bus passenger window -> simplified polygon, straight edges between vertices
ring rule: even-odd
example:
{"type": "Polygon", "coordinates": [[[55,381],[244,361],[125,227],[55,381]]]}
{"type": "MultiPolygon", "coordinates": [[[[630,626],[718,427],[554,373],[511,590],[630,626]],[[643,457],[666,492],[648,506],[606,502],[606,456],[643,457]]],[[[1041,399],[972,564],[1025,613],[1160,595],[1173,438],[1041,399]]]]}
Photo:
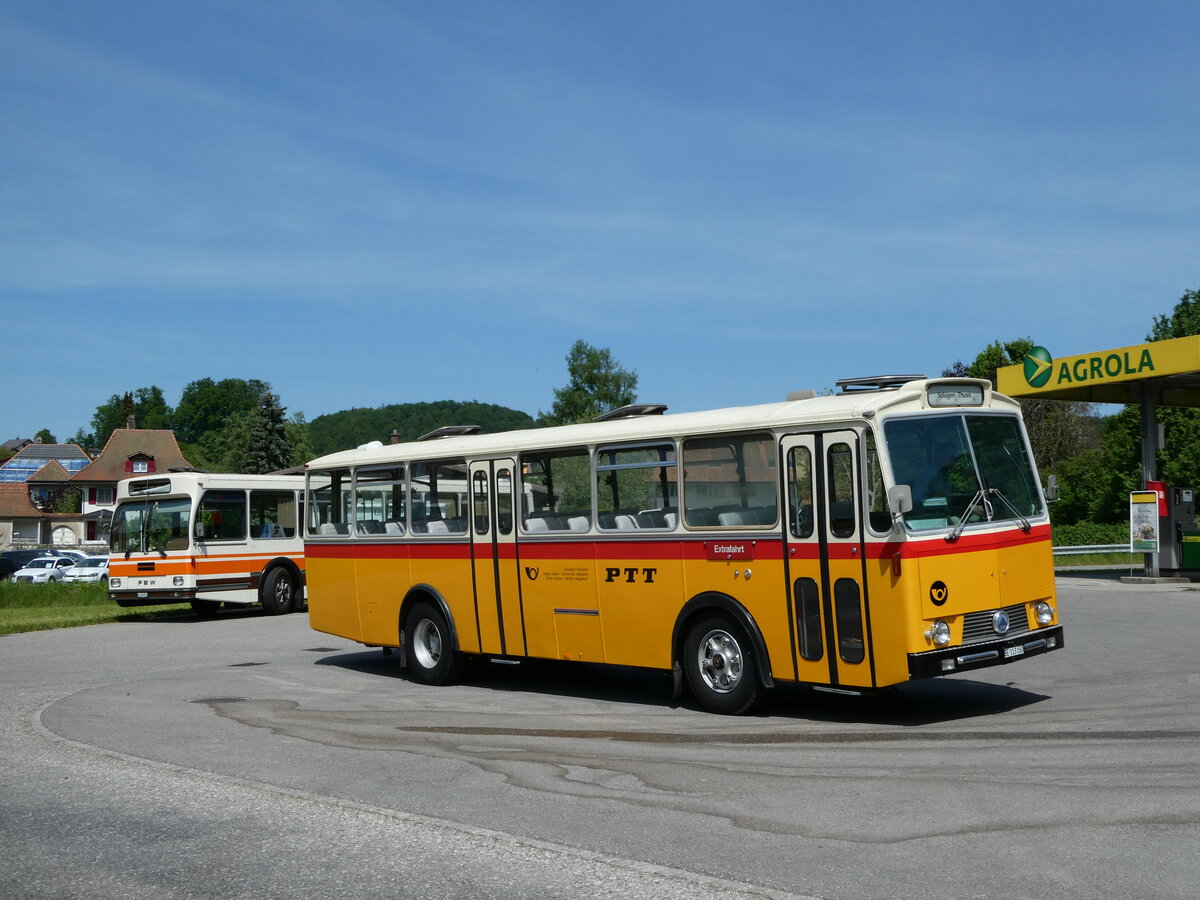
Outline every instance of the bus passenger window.
{"type": "Polygon", "coordinates": [[[837,579],[834,588],[835,617],[839,654],[842,660],[848,663],[861,663],[865,658],[864,634],[859,585],[852,579],[837,579]]]}
{"type": "Polygon", "coordinates": [[[310,475],[307,482],[308,534],[312,536],[333,536],[349,534],[349,521],[352,510],[350,492],[351,478],[348,468],[324,472],[315,472],[310,475]]]}
{"type": "Polygon", "coordinates": [[[405,468],[401,465],[396,467],[360,469],[355,473],[354,510],[355,533],[360,536],[403,534],[405,518],[404,492],[405,482],[405,468]]]}
{"type": "Polygon", "coordinates": [[[606,530],[672,529],[677,525],[678,491],[675,449],[670,443],[645,447],[601,448],[597,451],[596,484],[598,522],[600,528],[606,530]]]}
{"type": "Polygon", "coordinates": [[[294,538],[296,534],[297,513],[296,508],[296,495],[294,491],[260,490],[252,490],[250,494],[250,536],[256,539],[273,539],[294,538]]]}
{"type": "Polygon", "coordinates": [[[867,494],[870,530],[877,534],[886,534],[892,530],[892,517],[884,485],[878,449],[873,431],[868,431],[865,438],[867,479],[867,494]]]}
{"type": "Polygon", "coordinates": [[[489,505],[487,475],[482,471],[476,471],[472,477],[473,489],[473,512],[475,533],[482,536],[488,534],[490,526],[489,519],[489,505]]]}
{"type": "Polygon", "coordinates": [[[797,631],[800,643],[800,655],[807,660],[820,660],[823,655],[821,620],[820,613],[820,597],[817,582],[810,578],[800,578],[795,581],[794,589],[797,625],[797,631]]]}
{"type": "Polygon", "coordinates": [[[853,454],[849,444],[839,442],[830,446],[827,456],[827,474],[830,511],[830,531],[835,537],[848,538],[855,536],[856,525],[853,454]]]}
{"type": "Polygon", "coordinates": [[[789,522],[792,535],[797,538],[807,538],[812,536],[814,528],[813,478],[811,452],[808,447],[794,447],[789,452],[788,464],[789,470],[788,488],[789,492],[789,522]]]}
{"type": "Polygon", "coordinates": [[[576,532],[588,531],[591,526],[590,456],[586,449],[570,450],[524,455],[521,460],[523,508],[523,530],[528,533],[571,531],[576,532]]]}
{"type": "Polygon", "coordinates": [[[458,460],[433,463],[412,463],[410,476],[411,496],[411,530],[413,534],[462,535],[467,533],[468,508],[467,501],[468,482],[465,461],[458,460]]]}
{"type": "Polygon", "coordinates": [[[197,515],[197,521],[203,528],[203,539],[207,541],[242,540],[246,539],[246,491],[216,490],[208,490],[202,495],[197,515]]]}
{"type": "Polygon", "coordinates": [[[501,468],[496,471],[496,507],[497,527],[500,534],[507,535],[512,534],[513,524],[513,485],[511,469],[501,468]]]}
{"type": "Polygon", "coordinates": [[[732,526],[757,528],[775,525],[778,520],[777,480],[777,446],[773,436],[754,434],[690,440],[683,444],[685,524],[690,527],[732,526]]]}

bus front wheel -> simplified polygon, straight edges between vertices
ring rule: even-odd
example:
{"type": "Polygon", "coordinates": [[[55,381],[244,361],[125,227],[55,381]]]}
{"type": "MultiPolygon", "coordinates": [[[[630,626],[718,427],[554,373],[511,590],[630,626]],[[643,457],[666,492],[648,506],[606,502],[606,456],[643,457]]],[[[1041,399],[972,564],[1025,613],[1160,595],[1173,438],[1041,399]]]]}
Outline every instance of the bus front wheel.
{"type": "Polygon", "coordinates": [[[444,685],[453,683],[461,677],[464,664],[464,657],[455,650],[449,628],[442,613],[430,603],[422,602],[413,607],[405,622],[406,667],[415,679],[425,684],[444,685]]]}
{"type": "Polygon", "coordinates": [[[278,615],[288,613],[292,608],[295,593],[295,589],[292,578],[286,569],[282,567],[277,567],[268,574],[261,590],[261,603],[265,612],[269,615],[278,615]]]}
{"type": "Polygon", "coordinates": [[[684,646],[684,666],[693,696],[702,707],[711,712],[733,715],[743,714],[753,709],[761,701],[762,690],[758,682],[755,661],[749,640],[744,631],[723,615],[712,615],[697,622],[688,633],[684,646]]]}

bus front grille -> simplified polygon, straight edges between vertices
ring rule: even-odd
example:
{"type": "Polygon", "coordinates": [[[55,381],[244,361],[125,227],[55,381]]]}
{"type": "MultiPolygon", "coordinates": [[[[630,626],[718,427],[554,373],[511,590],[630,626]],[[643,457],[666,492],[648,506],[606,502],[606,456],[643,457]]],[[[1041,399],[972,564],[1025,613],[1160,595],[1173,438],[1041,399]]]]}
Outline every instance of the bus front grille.
{"type": "Polygon", "coordinates": [[[1026,605],[1016,604],[1002,609],[968,613],[964,619],[962,640],[964,644],[995,640],[1006,636],[1024,633],[1029,631],[1026,605]],[[1000,632],[995,626],[999,613],[1004,613],[1009,627],[1000,632]]]}

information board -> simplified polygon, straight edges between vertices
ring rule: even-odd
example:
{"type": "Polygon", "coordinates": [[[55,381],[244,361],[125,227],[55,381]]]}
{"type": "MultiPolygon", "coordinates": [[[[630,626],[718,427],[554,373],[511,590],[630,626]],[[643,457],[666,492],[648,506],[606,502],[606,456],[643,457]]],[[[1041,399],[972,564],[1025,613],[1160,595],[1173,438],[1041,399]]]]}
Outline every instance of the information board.
{"type": "Polygon", "coordinates": [[[1159,497],[1158,491],[1136,491],[1130,493],[1130,540],[1131,552],[1159,553],[1158,503],[1159,497]]]}

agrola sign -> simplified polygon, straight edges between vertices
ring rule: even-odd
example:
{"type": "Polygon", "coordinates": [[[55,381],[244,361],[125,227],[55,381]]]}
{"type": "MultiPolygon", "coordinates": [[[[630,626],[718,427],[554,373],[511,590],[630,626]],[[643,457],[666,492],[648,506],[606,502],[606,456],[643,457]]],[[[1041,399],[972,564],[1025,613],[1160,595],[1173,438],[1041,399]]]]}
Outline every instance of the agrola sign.
{"type": "Polygon", "coordinates": [[[1155,372],[1153,356],[1148,346],[1139,349],[1133,348],[1101,354],[1075,357],[1056,362],[1045,348],[1039,346],[1031,349],[1024,359],[1023,371],[1026,382],[1031,388],[1040,388],[1050,384],[1056,387],[1082,382],[1141,375],[1155,372]]]}
{"type": "MultiPolygon", "coordinates": [[[[997,374],[997,390],[1002,394],[1018,397],[1044,397],[1050,399],[1073,399],[1119,403],[1136,402],[1138,383],[1154,379],[1165,390],[1186,391],[1189,401],[1195,400],[1196,377],[1200,370],[1200,336],[1192,336],[1055,359],[1045,347],[1032,347],[1020,364],[1001,368],[997,374]]],[[[1174,405],[1194,405],[1194,402],[1181,402],[1174,405]]]]}

